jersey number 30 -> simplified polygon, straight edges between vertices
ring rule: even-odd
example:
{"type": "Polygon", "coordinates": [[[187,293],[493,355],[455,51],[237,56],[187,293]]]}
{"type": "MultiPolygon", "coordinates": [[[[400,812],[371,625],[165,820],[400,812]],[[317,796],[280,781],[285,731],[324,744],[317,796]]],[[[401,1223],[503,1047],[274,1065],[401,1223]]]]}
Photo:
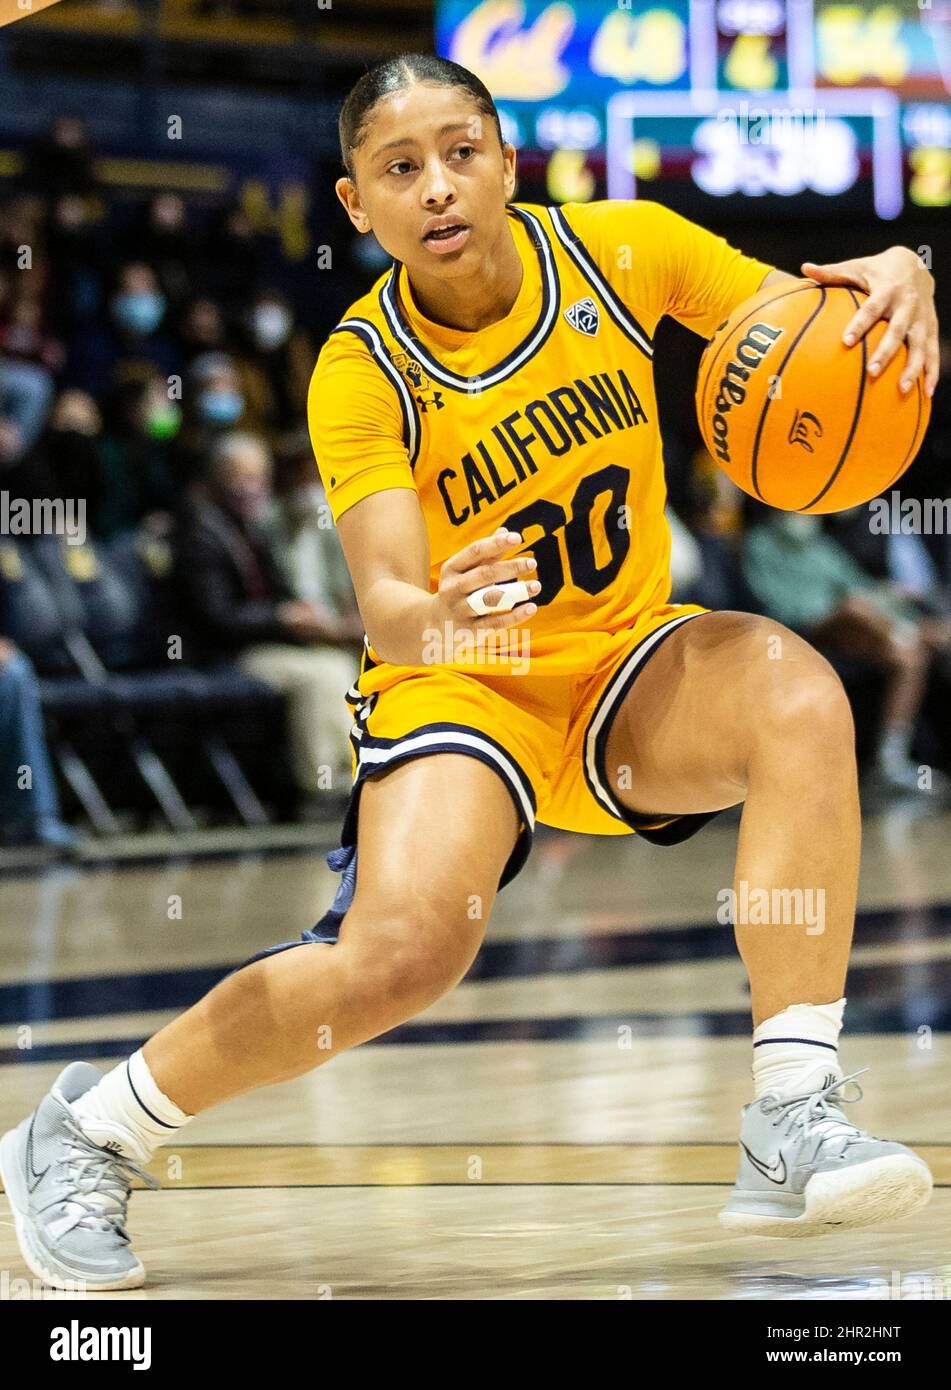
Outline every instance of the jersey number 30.
{"type": "Polygon", "coordinates": [[[619,465],[613,464],[582,478],[571,500],[571,519],[560,504],[540,498],[511,514],[504,523],[506,527],[523,535],[528,528],[538,525],[544,534],[528,545],[537,562],[536,576],[542,587],[533,600],[539,607],[551,602],[565,585],[565,575],[557,533],[563,529],[571,581],[574,586],[592,595],[600,593],[615,579],[630,548],[630,530],[623,522],[627,512],[625,504],[630,471],[619,465]],[[591,516],[596,500],[604,493],[610,494],[604,514],[605,534],[610,554],[610,561],[601,569],[597,569],[591,525],[591,516]]]}

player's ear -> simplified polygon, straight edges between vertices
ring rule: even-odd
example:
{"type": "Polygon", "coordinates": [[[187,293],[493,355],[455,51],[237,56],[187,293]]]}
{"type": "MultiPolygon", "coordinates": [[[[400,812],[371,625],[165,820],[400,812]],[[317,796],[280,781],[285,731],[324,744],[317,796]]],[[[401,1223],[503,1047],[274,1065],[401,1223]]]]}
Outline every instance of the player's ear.
{"type": "Polygon", "coordinates": [[[369,219],[360,206],[360,199],[356,186],[349,177],[343,176],[335,183],[335,192],[357,230],[367,232],[370,228],[369,219]]]}
{"type": "Polygon", "coordinates": [[[517,186],[517,172],[516,168],[517,158],[517,152],[514,146],[507,141],[502,145],[503,163],[503,182],[505,197],[507,203],[513,197],[517,186]]]}

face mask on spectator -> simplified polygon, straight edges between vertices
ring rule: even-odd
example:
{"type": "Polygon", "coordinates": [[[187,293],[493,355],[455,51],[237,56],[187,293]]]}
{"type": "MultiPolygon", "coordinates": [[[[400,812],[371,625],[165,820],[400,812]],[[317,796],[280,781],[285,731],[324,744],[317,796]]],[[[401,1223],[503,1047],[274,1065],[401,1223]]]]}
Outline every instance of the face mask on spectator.
{"type": "Polygon", "coordinates": [[[172,438],[178,433],[181,422],[181,409],[173,402],[158,402],[148,413],[146,417],[146,432],[152,440],[166,440],[172,438]]]}
{"type": "Polygon", "coordinates": [[[255,308],[251,316],[252,331],[259,347],[264,350],[272,350],[286,341],[290,334],[293,323],[292,316],[288,310],[279,304],[266,304],[255,308]]]}
{"type": "Polygon", "coordinates": [[[243,413],[245,403],[242,395],[236,391],[212,389],[206,391],[199,397],[198,408],[201,418],[208,423],[225,425],[235,423],[243,413]]]}
{"type": "Polygon", "coordinates": [[[166,303],[163,295],[146,291],[126,291],[118,294],[113,298],[112,309],[116,319],[122,327],[141,334],[147,334],[156,330],[164,315],[166,303]]]}

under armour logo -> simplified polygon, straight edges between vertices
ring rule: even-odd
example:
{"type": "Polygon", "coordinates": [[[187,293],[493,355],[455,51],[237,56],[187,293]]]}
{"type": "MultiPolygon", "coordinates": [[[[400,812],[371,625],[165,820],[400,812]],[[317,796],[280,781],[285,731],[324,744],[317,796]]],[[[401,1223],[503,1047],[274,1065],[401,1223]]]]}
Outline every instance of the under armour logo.
{"type": "Polygon", "coordinates": [[[571,305],[564,311],[566,319],[576,330],[588,336],[595,336],[598,330],[599,322],[599,313],[597,305],[591,297],[586,297],[571,305]]]}

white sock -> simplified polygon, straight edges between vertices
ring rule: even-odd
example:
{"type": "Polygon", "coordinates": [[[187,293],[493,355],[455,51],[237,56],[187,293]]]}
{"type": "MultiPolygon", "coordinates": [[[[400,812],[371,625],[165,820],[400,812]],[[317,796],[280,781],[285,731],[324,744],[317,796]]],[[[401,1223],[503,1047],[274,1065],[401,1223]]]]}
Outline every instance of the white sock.
{"type": "Polygon", "coordinates": [[[822,1005],[802,1004],[792,1005],[758,1025],[753,1032],[753,1080],[756,1100],[770,1090],[793,1094],[821,1088],[834,1078],[840,1078],[843,1074],[838,1058],[837,1046],[846,999],[842,998],[836,1002],[822,1005]]]}
{"type": "Polygon", "coordinates": [[[105,1075],[100,1082],[72,1103],[71,1108],[77,1123],[93,1142],[121,1153],[140,1163],[146,1163],[156,1148],[170,1141],[181,1127],[193,1117],[184,1112],[159,1089],[140,1049],[124,1062],[105,1075]]]}

